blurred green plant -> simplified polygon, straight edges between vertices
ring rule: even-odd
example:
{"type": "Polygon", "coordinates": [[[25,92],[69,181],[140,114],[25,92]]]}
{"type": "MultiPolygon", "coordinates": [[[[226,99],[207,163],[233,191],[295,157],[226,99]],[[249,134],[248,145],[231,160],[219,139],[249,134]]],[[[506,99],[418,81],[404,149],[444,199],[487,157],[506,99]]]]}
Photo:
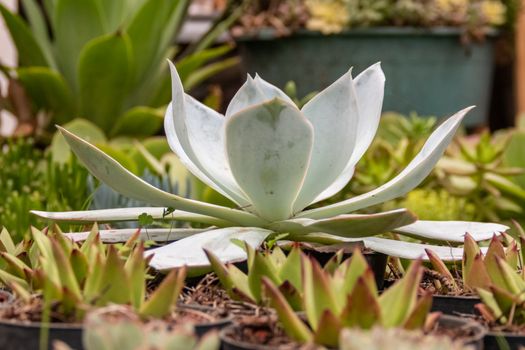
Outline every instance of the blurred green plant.
{"type": "Polygon", "coordinates": [[[101,244],[98,228],[95,224],[87,238],[82,244],[76,243],[64,236],[57,226],[44,232],[31,228],[31,238],[16,245],[6,230],[0,233],[0,259],[2,266],[0,270],[0,279],[4,285],[10,288],[23,302],[30,303],[35,296],[42,294],[44,305],[52,305],[54,311],[59,313],[61,317],[71,320],[82,320],[89,309],[112,304],[130,304],[138,315],[144,318],[161,318],[169,314],[174,310],[178,295],[183,286],[186,274],[184,268],[172,270],[154,290],[147,294],[148,268],[148,258],[144,258],[144,245],[138,242],[139,230],[124,245],[118,246],[101,244]]]}
{"type": "Polygon", "coordinates": [[[29,227],[38,223],[35,217],[29,215],[29,211],[33,209],[38,210],[75,210],[87,208],[89,193],[86,182],[88,177],[88,172],[73,158],[62,164],[58,164],[52,161],[49,155],[45,155],[40,149],[36,148],[31,138],[8,139],[0,148],[0,195],[2,199],[0,206],[0,225],[9,229],[16,240],[20,240],[28,231],[29,227]]]}
{"type": "MultiPolygon", "coordinates": [[[[190,0],[119,0],[109,1],[87,0],[80,2],[73,0],[45,1],[41,4],[34,0],[22,0],[21,5],[27,20],[0,4],[0,11],[18,52],[19,68],[2,67],[2,72],[20,84],[29,98],[34,116],[43,112],[52,123],[63,124],[80,117],[91,121],[111,137],[122,135],[139,137],[152,135],[161,128],[163,119],[163,107],[170,99],[170,80],[164,60],[175,57],[182,81],[187,89],[194,87],[213,75],[238,63],[238,58],[229,58],[215,61],[232,49],[229,45],[210,48],[214,41],[241,12],[228,10],[217,21],[197,42],[182,50],[172,45],[185,20],[190,0]]],[[[35,116],[33,124],[38,123],[35,116]]]]}

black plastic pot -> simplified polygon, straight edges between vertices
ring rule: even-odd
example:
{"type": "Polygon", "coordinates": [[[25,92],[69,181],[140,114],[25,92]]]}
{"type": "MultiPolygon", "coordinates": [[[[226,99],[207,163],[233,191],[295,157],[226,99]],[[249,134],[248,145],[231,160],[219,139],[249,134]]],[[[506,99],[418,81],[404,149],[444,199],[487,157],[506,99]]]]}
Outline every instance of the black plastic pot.
{"type": "Polygon", "coordinates": [[[438,319],[438,324],[440,328],[455,330],[460,328],[471,331],[473,335],[469,337],[463,339],[463,344],[473,346],[476,350],[484,350],[484,338],[487,332],[485,328],[478,323],[474,321],[467,319],[455,316],[449,315],[443,315],[438,319]]]}
{"type": "MultiPolygon", "coordinates": [[[[43,324],[38,322],[23,322],[15,320],[0,320],[0,350],[33,350],[40,349],[41,332],[43,324]]],[[[53,341],[59,340],[65,343],[75,350],[80,350],[84,349],[82,342],[83,329],[82,324],[52,323],[47,325],[47,349],[53,349],[53,341]]],[[[231,324],[231,318],[225,318],[213,322],[198,324],[194,325],[196,335],[200,337],[209,331],[214,330],[219,330],[231,324]]],[[[207,312],[205,307],[187,306],[178,306],[179,309],[184,309],[203,312],[207,312]]]]}
{"type": "Polygon", "coordinates": [[[484,339],[484,350],[495,350],[504,349],[517,350],[525,346],[525,335],[519,335],[511,333],[503,332],[488,332],[484,339]]]}
{"type": "MultiPolygon", "coordinates": [[[[217,320],[217,321],[199,324],[195,324],[194,327],[195,332],[198,337],[201,337],[208,332],[214,330],[220,330],[228,326],[232,323],[233,317],[225,317],[217,320]]],[[[210,307],[199,305],[192,305],[185,304],[176,306],[180,309],[194,310],[208,314],[213,314],[214,310],[210,307]]]]}
{"type": "Polygon", "coordinates": [[[479,298],[474,296],[458,296],[438,295],[434,295],[432,305],[432,311],[439,311],[445,314],[475,314],[477,313],[474,307],[477,304],[481,302],[479,298]]]}

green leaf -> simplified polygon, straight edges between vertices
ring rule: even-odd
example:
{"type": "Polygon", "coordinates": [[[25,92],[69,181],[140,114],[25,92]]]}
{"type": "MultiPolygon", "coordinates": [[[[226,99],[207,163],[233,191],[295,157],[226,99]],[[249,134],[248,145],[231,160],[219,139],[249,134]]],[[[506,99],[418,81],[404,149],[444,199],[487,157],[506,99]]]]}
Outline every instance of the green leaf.
{"type": "Polygon", "coordinates": [[[55,122],[61,124],[67,122],[75,117],[75,103],[74,98],[69,88],[63,78],[58,72],[46,67],[22,67],[17,70],[18,78],[35,107],[37,111],[43,110],[52,114],[55,122]]]}
{"type": "Polygon", "coordinates": [[[48,32],[48,28],[44,16],[44,14],[37,3],[33,0],[22,0],[24,12],[27,16],[32,32],[37,42],[39,43],[43,53],[50,67],[57,69],[55,59],[53,55],[52,47],[49,36],[48,32]]]}
{"type": "Polygon", "coordinates": [[[148,260],[144,258],[144,247],[142,243],[139,247],[134,249],[125,264],[125,270],[129,278],[130,284],[131,302],[134,308],[138,310],[144,301],[146,293],[146,269],[148,260]]]}
{"type": "Polygon", "coordinates": [[[69,263],[69,259],[67,258],[65,253],[61,246],[55,241],[51,239],[51,245],[55,262],[57,267],[58,272],[62,286],[68,290],[77,301],[81,301],[81,296],[80,287],[75,274],[72,267],[69,263]]]}
{"type": "Polygon", "coordinates": [[[163,109],[156,109],[148,107],[140,106],[139,107],[135,107],[127,111],[121,116],[117,120],[111,132],[111,135],[116,136],[123,135],[133,137],[144,137],[156,134],[162,128],[164,117],[163,109]]]}
{"type": "Polygon", "coordinates": [[[454,289],[454,291],[459,291],[456,283],[455,280],[450,271],[445,264],[439,257],[439,256],[429,249],[425,249],[426,252],[433,269],[443,276],[450,282],[454,289]]]}
{"type": "Polygon", "coordinates": [[[336,348],[338,347],[339,339],[339,335],[343,327],[339,318],[338,318],[329,310],[324,310],[320,317],[319,326],[314,332],[314,341],[316,344],[320,344],[336,348]]]}
{"type": "Polygon", "coordinates": [[[207,79],[229,68],[236,66],[240,64],[240,59],[237,57],[230,58],[224,59],[218,62],[212,63],[193,72],[189,74],[187,78],[184,82],[184,87],[186,90],[190,90],[203,82],[207,79]]]}
{"type": "Polygon", "coordinates": [[[159,286],[142,306],[139,311],[140,316],[151,317],[161,318],[170,313],[178,298],[178,296],[184,285],[184,281],[186,274],[185,268],[181,268],[179,269],[175,269],[170,272],[159,286]]]}
{"type": "MultiPolygon", "coordinates": [[[[294,288],[298,290],[302,290],[301,275],[301,249],[297,246],[293,246],[291,250],[288,254],[284,263],[281,267],[279,271],[279,276],[280,280],[284,281],[288,281],[294,288]]],[[[276,247],[275,249],[281,249],[276,247]]]]}
{"type": "Polygon", "coordinates": [[[124,268],[124,262],[119,255],[117,249],[111,245],[108,248],[108,254],[105,262],[99,286],[100,286],[100,297],[97,301],[97,305],[102,306],[111,303],[125,304],[131,302],[131,291],[127,288],[123,288],[123,286],[129,286],[129,277],[124,268]]]}
{"type": "Polygon", "coordinates": [[[432,303],[432,294],[427,292],[422,295],[417,302],[408,317],[403,326],[406,329],[413,329],[415,330],[422,329],[425,324],[428,315],[431,309],[432,303]]]}
{"type": "MultiPolygon", "coordinates": [[[[350,294],[346,294],[346,304],[341,314],[341,319],[345,327],[358,327],[364,329],[368,329],[375,325],[380,323],[381,315],[380,305],[379,304],[374,290],[371,290],[364,277],[359,277],[354,284],[355,286],[350,294]]],[[[367,274],[373,274],[371,270],[367,270],[367,274]]]]}
{"type": "Polygon", "coordinates": [[[4,227],[0,232],[0,241],[2,248],[1,250],[10,254],[15,254],[16,248],[12,238],[9,232],[4,227]]]}
{"type": "Polygon", "coordinates": [[[126,34],[118,32],[117,33],[96,38],[87,43],[80,53],[78,67],[78,79],[81,116],[92,121],[107,133],[111,131],[123,109],[124,100],[128,96],[129,86],[129,79],[132,67],[132,58],[130,42],[126,34]]]}
{"type": "MultiPolygon", "coordinates": [[[[81,51],[86,49],[85,46],[90,40],[107,32],[107,30],[104,26],[99,0],[55,0],[54,12],[51,15],[57,62],[67,82],[74,91],[77,91],[77,68],[81,51]]],[[[113,60],[109,51],[107,55],[95,63],[105,65],[105,59],[113,60]]]]}
{"type": "Polygon", "coordinates": [[[309,329],[288,304],[282,295],[269,279],[263,277],[262,282],[265,288],[265,292],[269,299],[272,306],[276,311],[279,317],[281,323],[288,336],[302,343],[310,342],[313,338],[313,335],[309,329]]]}
{"type": "Polygon", "coordinates": [[[184,86],[184,84],[189,75],[197,69],[201,67],[208,62],[221,56],[232,50],[233,46],[229,44],[203,50],[184,57],[177,61],[175,65],[182,81],[184,86]]]}
{"type": "Polygon", "coordinates": [[[74,249],[71,253],[69,261],[75,275],[76,280],[81,284],[83,284],[87,274],[89,267],[89,263],[85,255],[78,249],[74,249]]]}
{"type": "Polygon", "coordinates": [[[46,59],[41,47],[25,22],[17,15],[13,13],[2,4],[0,4],[0,12],[9,31],[12,39],[17,49],[19,64],[21,66],[48,66],[49,64],[46,59]]]}
{"type": "Polygon", "coordinates": [[[249,265],[248,282],[252,293],[255,298],[256,303],[260,303],[262,298],[262,287],[261,280],[263,276],[271,280],[273,284],[279,285],[282,283],[274,266],[272,266],[269,259],[265,259],[261,253],[252,248],[249,244],[245,243],[245,248],[248,255],[248,267],[249,265]]]}

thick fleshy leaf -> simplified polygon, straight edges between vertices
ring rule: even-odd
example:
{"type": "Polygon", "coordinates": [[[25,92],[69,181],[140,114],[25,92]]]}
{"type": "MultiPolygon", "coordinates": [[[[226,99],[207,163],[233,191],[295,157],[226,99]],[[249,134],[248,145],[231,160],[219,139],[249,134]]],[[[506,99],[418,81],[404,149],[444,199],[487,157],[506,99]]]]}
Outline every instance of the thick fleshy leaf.
{"type": "Polygon", "coordinates": [[[381,319],[381,312],[376,295],[374,293],[369,287],[363,278],[361,277],[357,279],[357,280],[351,293],[346,295],[346,304],[342,312],[341,317],[345,327],[358,327],[362,329],[369,329],[381,319]]]}
{"type": "Polygon", "coordinates": [[[446,148],[451,141],[463,118],[473,107],[469,107],[455,114],[438,127],[432,134],[426,142],[421,150],[403,171],[387,183],[369,192],[335,204],[316,209],[305,211],[297,216],[315,219],[325,218],[348,213],[396,198],[405,194],[418,185],[430,172],[443,153],[446,148]]]}
{"type": "Polygon", "coordinates": [[[225,114],[226,118],[230,118],[233,115],[247,108],[266,102],[275,98],[279,98],[293,105],[294,105],[293,101],[283,92],[279,89],[271,84],[265,81],[257,75],[254,80],[249,74],[246,81],[237,92],[228,106],[225,114]]]}
{"type": "Polygon", "coordinates": [[[317,344],[322,344],[328,346],[332,348],[337,348],[339,343],[339,335],[343,326],[340,319],[334,315],[334,313],[328,309],[325,309],[322,314],[319,321],[319,325],[314,334],[314,342],[317,344]]]}
{"type": "Polygon", "coordinates": [[[71,148],[77,156],[93,175],[113,189],[123,195],[155,205],[169,207],[205,215],[209,215],[248,226],[260,226],[264,225],[264,221],[250,213],[188,199],[171,194],[160,190],[150,185],[124,168],[115,160],[89,143],[66,130],[59,127],[60,130],[71,148]]]}
{"type": "Polygon", "coordinates": [[[270,225],[271,229],[276,231],[303,234],[321,232],[344,237],[367,237],[390,231],[398,227],[414,222],[418,219],[413,213],[406,209],[398,209],[376,214],[354,214],[342,215],[327,219],[320,220],[302,219],[293,219],[275,223],[270,225]]]}
{"type": "Polygon", "coordinates": [[[191,172],[203,182],[241,206],[245,206],[249,203],[244,196],[232,176],[225,159],[224,142],[224,118],[217,113],[188,96],[184,93],[182,83],[174,65],[170,61],[170,67],[172,83],[172,102],[167,108],[164,124],[166,134],[170,147],[179,157],[181,161],[187,168],[191,172]]]}
{"type": "Polygon", "coordinates": [[[272,231],[259,228],[232,227],[204,232],[192,236],[161,247],[147,251],[145,255],[153,255],[150,265],[159,270],[166,270],[186,265],[190,269],[206,268],[210,266],[209,261],[203,249],[207,249],[220,259],[223,263],[241,261],[247,258],[245,250],[231,240],[238,240],[243,241],[255,248],[261,244],[272,231]]]}
{"type": "MultiPolygon", "coordinates": [[[[424,260],[428,260],[428,256],[426,254],[425,249],[431,249],[442,261],[461,261],[463,254],[463,248],[457,248],[445,246],[440,246],[428,244],[423,244],[376,237],[364,238],[363,242],[366,248],[391,256],[407,259],[416,259],[421,258],[424,260]]],[[[482,248],[482,251],[486,251],[486,248],[482,248]]]]}
{"type": "Polygon", "coordinates": [[[353,176],[355,166],[371,143],[376,133],[380,119],[384,92],[385,76],[378,62],[359,74],[354,80],[354,85],[356,91],[359,111],[357,127],[357,139],[351,156],[345,168],[336,180],[321,193],[313,202],[321,201],[334,195],[344,188],[353,176]]]}
{"type": "Polygon", "coordinates": [[[32,210],[31,213],[41,218],[59,222],[84,223],[92,223],[96,222],[101,223],[132,221],[139,221],[139,216],[143,214],[149,215],[155,220],[163,220],[170,221],[174,220],[194,222],[218,226],[229,226],[227,221],[217,219],[213,217],[177,210],[168,214],[165,207],[137,207],[135,208],[122,208],[80,211],[56,212],[49,212],[32,210]]]}
{"type": "MultiPolygon", "coordinates": [[[[209,231],[211,229],[195,229],[187,228],[179,229],[175,228],[171,229],[152,229],[142,228],[138,239],[145,241],[149,241],[162,242],[179,240],[203,232],[209,231]]],[[[105,243],[114,243],[125,242],[136,234],[139,229],[132,228],[130,229],[115,229],[99,230],[100,240],[105,243]]],[[[71,233],[65,233],[65,236],[77,242],[87,240],[89,236],[90,232],[73,232],[71,233]]]]}
{"type": "Polygon", "coordinates": [[[356,142],[359,113],[357,97],[350,71],[312,99],[301,110],[305,117],[312,123],[314,130],[314,139],[310,162],[304,183],[294,204],[294,213],[299,212],[311,203],[321,193],[338,178],[345,169],[353,151],[356,142]]]}
{"type": "Polygon", "coordinates": [[[255,211],[262,217],[271,221],[288,219],[293,213],[292,205],[302,185],[309,163],[313,140],[313,130],[312,126],[296,107],[277,98],[270,101],[244,110],[229,118],[226,125],[226,150],[231,170],[236,181],[249,199],[255,211]]]}
{"type": "Polygon", "coordinates": [[[419,220],[409,225],[395,229],[394,232],[401,234],[418,238],[441,241],[456,242],[463,242],[467,232],[477,241],[486,240],[492,238],[494,234],[507,231],[509,227],[500,224],[492,223],[471,222],[461,221],[429,221],[419,220]]]}

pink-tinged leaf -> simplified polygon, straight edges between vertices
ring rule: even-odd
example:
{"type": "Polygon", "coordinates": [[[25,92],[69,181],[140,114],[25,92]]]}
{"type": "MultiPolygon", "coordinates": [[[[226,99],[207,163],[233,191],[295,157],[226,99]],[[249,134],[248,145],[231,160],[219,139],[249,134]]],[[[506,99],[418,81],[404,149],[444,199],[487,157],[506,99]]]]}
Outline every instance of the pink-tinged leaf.
{"type": "Polygon", "coordinates": [[[263,277],[262,282],[265,289],[265,294],[269,299],[272,306],[276,311],[283,327],[288,336],[293,339],[302,343],[307,343],[313,339],[313,334],[304,322],[303,322],[286,301],[284,297],[269,279],[263,277]]]}
{"type": "Polygon", "coordinates": [[[475,257],[480,254],[480,250],[478,245],[474,239],[467,233],[464,240],[464,249],[462,263],[462,268],[463,276],[469,275],[472,269],[472,265],[474,264],[475,257]]]}
{"type": "Polygon", "coordinates": [[[408,318],[405,322],[403,326],[406,329],[422,329],[426,322],[427,317],[431,309],[432,303],[432,295],[430,292],[426,292],[421,296],[412,310],[408,318]]]}
{"type": "Polygon", "coordinates": [[[508,264],[514,269],[518,269],[519,265],[519,254],[520,254],[518,245],[516,241],[512,241],[505,251],[506,256],[505,259],[508,264]]]}
{"type": "Polygon", "coordinates": [[[458,287],[453,276],[450,271],[447,267],[445,263],[439,258],[439,256],[429,249],[425,249],[426,252],[433,269],[443,276],[450,282],[454,289],[454,291],[458,291],[458,287]]]}
{"type": "Polygon", "coordinates": [[[180,292],[184,286],[184,282],[186,275],[186,269],[184,268],[175,269],[171,271],[157,288],[151,295],[145,303],[144,302],[139,310],[139,314],[144,317],[149,317],[162,318],[170,313],[175,305],[179,296],[180,292]]]}
{"type": "Polygon", "coordinates": [[[294,245],[286,258],[286,260],[280,269],[279,274],[280,279],[284,282],[287,281],[298,290],[302,290],[301,275],[301,257],[302,253],[299,247],[294,245]]]}
{"type": "Polygon", "coordinates": [[[504,315],[494,296],[490,290],[482,289],[477,289],[476,291],[480,298],[483,304],[478,304],[474,307],[480,311],[484,318],[490,321],[494,321],[498,319],[504,315]]]}
{"type": "Polygon", "coordinates": [[[77,301],[81,300],[81,293],[79,283],[76,279],[76,277],[72,267],[69,263],[69,259],[66,257],[66,253],[60,244],[54,240],[50,240],[51,244],[52,251],[57,268],[61,284],[63,287],[68,289],[72,297],[74,297],[77,301]]]}
{"type": "Polygon", "coordinates": [[[144,245],[141,243],[140,245],[133,249],[124,266],[126,274],[129,276],[131,303],[135,309],[139,309],[145,298],[146,294],[146,271],[149,259],[144,257],[144,245]]]}
{"type": "Polygon", "coordinates": [[[520,303],[520,302],[517,296],[504,289],[500,288],[496,286],[490,286],[490,290],[494,298],[503,314],[508,315],[510,311],[513,306],[520,303]]]}
{"type": "Polygon", "coordinates": [[[373,296],[377,296],[377,289],[374,277],[369,265],[366,259],[362,253],[360,248],[355,248],[350,259],[350,263],[346,271],[344,278],[344,288],[342,292],[345,296],[351,293],[353,289],[355,284],[360,277],[363,277],[363,281],[366,283],[369,290],[373,296]],[[371,272],[372,274],[370,280],[370,274],[371,272]],[[369,274],[365,272],[370,271],[369,274]]]}
{"type": "Polygon", "coordinates": [[[357,327],[365,329],[368,329],[377,324],[380,324],[381,312],[377,298],[374,293],[369,287],[367,283],[363,277],[359,277],[351,294],[347,295],[346,300],[347,298],[346,304],[341,314],[341,320],[345,327],[357,327]]]}
{"type": "Polygon", "coordinates": [[[489,286],[491,282],[489,275],[486,269],[484,261],[481,252],[480,252],[474,256],[473,260],[470,260],[470,263],[468,271],[463,271],[463,278],[465,286],[471,290],[475,290],[477,288],[485,288],[489,286]]]}
{"type": "Polygon", "coordinates": [[[248,264],[249,268],[248,279],[248,283],[251,292],[255,299],[256,303],[260,303],[262,299],[262,292],[261,277],[268,277],[274,284],[278,285],[282,283],[274,266],[272,266],[269,259],[265,259],[260,252],[258,252],[248,244],[244,244],[248,255],[248,264]]]}
{"type": "Polygon", "coordinates": [[[481,315],[485,320],[491,323],[497,322],[496,321],[497,319],[492,312],[492,311],[487,305],[480,303],[478,305],[477,303],[474,307],[481,315]]]}
{"type": "Polygon", "coordinates": [[[500,239],[495,235],[494,235],[491,240],[488,250],[487,250],[485,258],[494,257],[492,256],[497,256],[504,259],[506,255],[505,254],[505,250],[503,245],[500,239]]]}
{"type": "Polygon", "coordinates": [[[234,286],[233,281],[232,281],[227,268],[225,264],[221,262],[219,258],[209,250],[204,248],[204,251],[207,257],[214,272],[219,279],[222,286],[226,291],[231,292],[234,286]]]}
{"type": "Polygon", "coordinates": [[[500,274],[503,278],[505,282],[506,287],[495,284],[497,286],[503,288],[507,290],[511,293],[520,296],[521,301],[525,301],[525,296],[523,293],[525,290],[525,281],[521,277],[518,272],[511,267],[504,259],[496,258],[496,264],[500,272],[500,274]]]}
{"type": "Polygon", "coordinates": [[[100,297],[97,301],[97,305],[105,305],[109,303],[127,304],[127,303],[131,302],[131,293],[128,288],[123,288],[123,286],[128,286],[130,282],[129,277],[126,273],[124,266],[124,262],[119,255],[117,249],[111,245],[108,248],[108,252],[106,260],[103,266],[103,270],[100,282],[100,297]]]}
{"type": "Polygon", "coordinates": [[[381,317],[384,327],[390,327],[400,326],[405,322],[416,302],[417,296],[417,292],[422,276],[423,271],[421,263],[421,260],[417,260],[412,263],[404,277],[389,288],[379,297],[379,301],[381,308],[381,317]]]}
{"type": "Polygon", "coordinates": [[[313,329],[317,329],[319,324],[321,315],[325,310],[329,310],[338,315],[340,310],[337,306],[337,301],[335,295],[335,291],[331,287],[328,274],[324,272],[318,262],[308,257],[303,256],[301,261],[302,263],[302,282],[303,280],[305,310],[309,323],[313,329]]]}
{"type": "Polygon", "coordinates": [[[337,348],[339,344],[339,335],[343,327],[340,320],[329,310],[325,310],[322,314],[319,322],[319,326],[314,332],[314,343],[324,345],[330,347],[337,348]]]}
{"type": "Polygon", "coordinates": [[[302,311],[304,307],[303,304],[303,299],[300,290],[296,289],[289,281],[284,281],[278,288],[289,304],[294,310],[298,311],[302,311]]]}

